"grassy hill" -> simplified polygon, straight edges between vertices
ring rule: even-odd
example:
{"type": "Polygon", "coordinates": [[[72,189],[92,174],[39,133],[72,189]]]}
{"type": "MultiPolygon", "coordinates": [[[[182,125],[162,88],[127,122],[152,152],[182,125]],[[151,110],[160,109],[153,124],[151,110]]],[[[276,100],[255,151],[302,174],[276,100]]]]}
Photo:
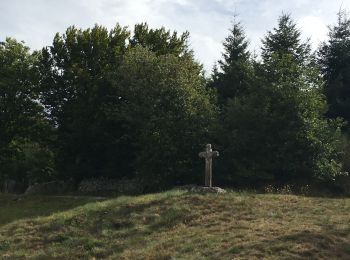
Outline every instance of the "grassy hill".
{"type": "Polygon", "coordinates": [[[40,259],[106,259],[259,259],[263,258],[272,259],[309,258],[328,259],[350,259],[350,199],[313,198],[289,195],[273,195],[245,193],[230,193],[223,195],[208,195],[192,194],[176,190],[162,193],[133,197],[123,197],[102,200],[97,198],[31,197],[20,197],[0,195],[0,259],[21,259],[25,258],[40,259]]]}

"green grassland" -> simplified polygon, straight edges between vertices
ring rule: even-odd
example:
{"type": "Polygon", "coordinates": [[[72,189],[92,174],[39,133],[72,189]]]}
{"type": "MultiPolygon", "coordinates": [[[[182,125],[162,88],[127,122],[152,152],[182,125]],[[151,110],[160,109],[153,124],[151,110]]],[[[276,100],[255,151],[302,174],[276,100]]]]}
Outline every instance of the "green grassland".
{"type": "Polygon", "coordinates": [[[260,194],[231,192],[222,195],[210,194],[203,195],[174,190],[169,192],[132,197],[122,197],[105,199],[84,197],[24,197],[0,195],[0,259],[7,259],[221,259],[350,259],[350,198],[317,198],[289,195],[260,194]]]}

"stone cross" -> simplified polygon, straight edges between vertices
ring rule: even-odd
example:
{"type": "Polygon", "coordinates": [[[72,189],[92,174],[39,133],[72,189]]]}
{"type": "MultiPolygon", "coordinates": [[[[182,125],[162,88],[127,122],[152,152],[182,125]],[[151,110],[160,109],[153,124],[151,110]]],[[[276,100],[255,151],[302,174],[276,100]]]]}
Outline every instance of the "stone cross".
{"type": "Polygon", "coordinates": [[[217,151],[212,151],[211,143],[206,145],[206,151],[204,152],[200,152],[198,157],[205,158],[205,186],[208,187],[212,187],[212,158],[218,157],[219,156],[219,152],[217,151]]]}

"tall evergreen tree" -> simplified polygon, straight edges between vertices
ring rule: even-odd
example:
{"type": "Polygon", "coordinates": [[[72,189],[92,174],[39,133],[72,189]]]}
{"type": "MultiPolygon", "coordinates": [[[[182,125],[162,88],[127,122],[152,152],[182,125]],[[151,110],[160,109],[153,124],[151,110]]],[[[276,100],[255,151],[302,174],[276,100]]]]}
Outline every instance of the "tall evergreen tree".
{"type": "Polygon", "coordinates": [[[246,38],[242,23],[235,20],[230,31],[223,44],[224,48],[222,59],[218,63],[219,67],[214,68],[212,80],[209,85],[217,89],[218,101],[221,106],[225,105],[228,99],[231,99],[247,91],[250,83],[252,70],[251,63],[251,56],[248,47],[249,43],[246,38]]]}
{"type": "Polygon", "coordinates": [[[231,167],[235,172],[234,178],[244,180],[263,182],[270,181],[281,183],[301,180],[310,181],[315,178],[324,179],[332,179],[340,172],[339,153],[338,147],[339,141],[339,125],[335,122],[330,123],[323,119],[326,105],[322,92],[322,82],[319,76],[319,71],[310,52],[310,45],[300,39],[300,32],[289,15],[282,15],[279,19],[277,28],[269,32],[264,39],[262,52],[263,62],[260,66],[258,79],[254,84],[254,90],[239,99],[234,99],[229,102],[225,119],[227,142],[234,144],[230,147],[232,156],[231,167]]]}
{"type": "Polygon", "coordinates": [[[339,10],[337,24],[329,28],[329,39],[321,45],[318,54],[318,60],[321,66],[324,79],[326,83],[325,86],[325,94],[327,98],[329,108],[327,115],[331,118],[341,117],[350,123],[350,20],[345,11],[343,10],[339,10]]]}
{"type": "Polygon", "coordinates": [[[292,177],[309,180],[315,177],[322,179],[334,179],[335,175],[340,174],[339,123],[326,121],[323,116],[327,108],[323,92],[323,82],[319,75],[319,68],[316,64],[308,40],[304,42],[301,40],[300,33],[290,15],[283,14],[279,19],[278,26],[273,32],[269,32],[263,41],[263,65],[265,69],[265,77],[274,96],[278,98],[273,113],[277,116],[280,127],[276,128],[279,132],[274,142],[278,146],[276,158],[280,158],[279,170],[276,168],[275,177],[285,179],[292,177]]]}
{"type": "Polygon", "coordinates": [[[233,168],[232,164],[237,158],[241,158],[232,147],[237,147],[237,138],[234,127],[225,120],[235,112],[227,110],[232,102],[239,102],[252,91],[254,91],[253,84],[255,77],[253,63],[248,47],[249,43],[247,39],[241,22],[237,22],[236,16],[228,35],[223,43],[224,51],[222,55],[222,59],[218,61],[218,65],[214,66],[211,80],[208,85],[217,90],[218,103],[221,110],[220,124],[217,130],[217,145],[221,152],[220,163],[217,170],[222,173],[220,177],[222,183],[227,184],[231,177],[233,168]]]}
{"type": "Polygon", "coordinates": [[[302,42],[300,37],[302,33],[297,28],[296,22],[294,22],[289,14],[282,14],[278,20],[278,26],[272,29],[272,31],[268,31],[266,36],[262,41],[263,45],[262,50],[262,57],[265,64],[270,62],[274,59],[274,55],[281,59],[285,55],[291,55],[294,60],[300,64],[304,63],[310,55],[310,45],[308,41],[302,42]]]}

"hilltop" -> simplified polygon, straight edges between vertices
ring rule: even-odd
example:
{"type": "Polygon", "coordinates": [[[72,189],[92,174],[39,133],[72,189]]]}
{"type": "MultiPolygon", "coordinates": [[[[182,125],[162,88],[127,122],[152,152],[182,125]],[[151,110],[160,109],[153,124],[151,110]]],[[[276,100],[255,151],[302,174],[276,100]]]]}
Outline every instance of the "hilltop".
{"type": "Polygon", "coordinates": [[[350,198],[315,198],[289,195],[262,194],[230,192],[226,194],[192,194],[176,190],[166,192],[133,197],[105,198],[69,197],[21,197],[0,195],[1,216],[0,221],[0,258],[67,259],[191,259],[254,259],[313,258],[324,259],[329,258],[350,259],[350,198]]]}

